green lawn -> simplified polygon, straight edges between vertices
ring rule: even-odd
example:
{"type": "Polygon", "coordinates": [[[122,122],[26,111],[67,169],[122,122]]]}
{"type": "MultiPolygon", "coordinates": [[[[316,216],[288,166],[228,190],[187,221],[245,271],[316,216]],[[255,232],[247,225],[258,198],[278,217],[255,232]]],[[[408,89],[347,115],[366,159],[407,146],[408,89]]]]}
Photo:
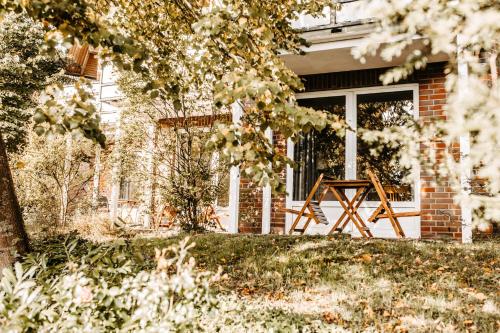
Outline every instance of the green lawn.
{"type": "MultiPolygon", "coordinates": [[[[220,266],[224,275],[213,287],[214,291],[245,305],[242,315],[249,321],[276,320],[283,324],[282,330],[287,331],[286,321],[299,323],[295,327],[314,330],[362,331],[370,327],[375,331],[417,332],[458,331],[496,332],[500,329],[499,304],[500,248],[497,240],[482,241],[476,244],[464,246],[456,243],[371,240],[367,241],[319,236],[251,236],[216,234],[199,234],[190,237],[197,244],[191,251],[199,270],[217,271],[220,266]]],[[[126,253],[135,269],[154,268],[154,248],[162,248],[177,242],[185,236],[168,238],[137,238],[112,242],[104,245],[103,257],[109,257],[112,265],[113,253],[126,253]]],[[[47,252],[50,266],[62,265],[67,259],[63,256],[51,257],[50,253],[62,253],[49,249],[60,245],[52,240],[37,244],[38,250],[47,252]]],[[[75,251],[75,257],[88,251],[89,244],[82,240],[75,251]]]]}

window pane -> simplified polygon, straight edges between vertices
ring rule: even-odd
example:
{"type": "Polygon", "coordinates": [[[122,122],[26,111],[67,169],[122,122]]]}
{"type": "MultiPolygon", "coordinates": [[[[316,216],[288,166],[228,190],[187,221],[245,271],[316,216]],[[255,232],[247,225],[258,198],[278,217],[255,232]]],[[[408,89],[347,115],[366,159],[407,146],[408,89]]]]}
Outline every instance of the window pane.
{"type": "MultiPolygon", "coordinates": [[[[330,129],[326,129],[320,132],[315,131],[305,134],[301,140],[294,146],[294,160],[297,164],[297,168],[294,171],[294,179],[293,200],[305,200],[320,174],[324,173],[326,176],[342,180],[345,176],[345,136],[339,137],[335,132],[330,129]]],[[[325,111],[338,116],[342,119],[345,119],[345,108],[346,100],[345,96],[330,97],[299,100],[299,105],[325,111]]],[[[333,197],[327,197],[323,200],[333,200],[333,197]]]]}
{"type": "MultiPolygon", "coordinates": [[[[412,184],[405,183],[404,178],[409,175],[409,170],[403,167],[399,163],[399,152],[405,147],[388,147],[382,143],[378,142],[367,142],[362,139],[362,129],[377,130],[382,130],[389,127],[408,126],[413,123],[413,91],[402,91],[396,92],[357,95],[357,124],[358,128],[357,145],[357,179],[367,179],[366,171],[368,167],[372,168],[379,178],[386,191],[390,200],[395,201],[409,201],[413,199],[413,191],[412,184]],[[379,154],[371,154],[376,150],[379,154]]],[[[366,200],[378,201],[379,199],[376,193],[372,191],[366,200]]]]}

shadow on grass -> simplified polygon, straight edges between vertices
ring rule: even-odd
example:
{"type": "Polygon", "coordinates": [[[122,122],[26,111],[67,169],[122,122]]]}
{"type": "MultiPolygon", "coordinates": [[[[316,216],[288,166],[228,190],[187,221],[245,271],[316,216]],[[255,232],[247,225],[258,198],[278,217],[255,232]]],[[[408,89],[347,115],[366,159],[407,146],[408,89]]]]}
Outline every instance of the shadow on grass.
{"type": "MultiPolygon", "coordinates": [[[[235,292],[245,300],[273,306],[280,315],[301,318],[299,322],[310,323],[316,319],[354,331],[371,327],[379,331],[433,331],[437,330],[494,332],[498,331],[498,315],[499,248],[496,240],[466,246],[456,243],[373,240],[368,241],[320,236],[273,236],[206,234],[190,236],[196,245],[191,251],[200,270],[216,271],[221,266],[225,277],[213,287],[222,294],[235,292]]],[[[118,241],[103,245],[97,250],[89,249],[89,244],[81,241],[72,260],[78,261],[78,255],[86,255],[86,251],[95,251],[102,259],[113,258],[113,253],[125,253],[136,270],[154,268],[154,249],[168,247],[186,236],[181,235],[170,238],[155,238],[118,241]]],[[[51,251],[55,255],[50,257],[49,265],[62,265],[66,260],[63,255],[55,256],[61,251],[51,251]]]]}
{"type": "MultiPolygon", "coordinates": [[[[192,252],[201,269],[214,270],[220,265],[228,276],[216,286],[222,291],[236,291],[248,297],[268,299],[276,305],[290,310],[297,314],[314,314],[351,329],[360,329],[369,326],[385,331],[398,330],[425,331],[439,329],[447,330],[493,332],[498,331],[498,305],[499,249],[496,240],[465,246],[457,243],[373,240],[369,241],[331,238],[320,236],[253,236],[199,235],[192,238],[198,244],[192,252]]],[[[161,246],[166,240],[158,239],[148,245],[161,246]]]]}

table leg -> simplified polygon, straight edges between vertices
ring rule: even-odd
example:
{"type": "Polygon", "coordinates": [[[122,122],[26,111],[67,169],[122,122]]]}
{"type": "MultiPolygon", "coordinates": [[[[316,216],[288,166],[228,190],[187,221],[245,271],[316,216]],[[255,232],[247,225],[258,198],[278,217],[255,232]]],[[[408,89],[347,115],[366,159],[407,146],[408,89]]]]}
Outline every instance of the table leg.
{"type": "MultiPolygon", "coordinates": [[[[340,217],[336,222],[330,231],[329,234],[333,233],[336,229],[337,231],[338,226],[342,224],[342,225],[341,228],[341,230],[343,230],[347,224],[349,220],[349,218],[347,218],[345,223],[341,224],[347,214],[345,211],[344,211],[340,217]]],[[[353,199],[357,197],[362,189],[359,189],[356,193],[353,199]]],[[[329,189],[332,190],[333,193],[333,189],[329,189]]],[[[342,193],[341,191],[340,193],[342,193]]]]}
{"type": "MultiPolygon", "coordinates": [[[[365,230],[369,237],[373,237],[373,236],[361,217],[357,212],[357,210],[368,193],[370,191],[365,191],[362,193],[366,194],[363,197],[358,200],[356,207],[352,207],[354,203],[357,198],[356,194],[350,203],[349,208],[351,208],[352,213],[357,219],[360,224],[365,230]]],[[[349,202],[347,197],[344,192],[340,192],[340,195],[348,202],[349,202]]],[[[361,189],[357,191],[359,192],[361,189]]],[[[343,223],[346,224],[348,223],[343,223]]]]}
{"type": "Polygon", "coordinates": [[[357,220],[346,205],[345,204],[343,200],[335,188],[335,186],[332,186],[332,191],[334,195],[337,199],[344,210],[347,214],[348,216],[358,229],[363,237],[365,238],[369,238],[361,226],[359,225],[357,220]]]}
{"type": "MultiPolygon", "coordinates": [[[[360,206],[368,194],[370,189],[370,187],[365,187],[367,188],[362,188],[358,189],[358,190],[350,202],[351,207],[356,201],[358,201],[357,202],[353,210],[355,212],[360,206]]],[[[333,227],[328,234],[332,234],[337,229],[340,224],[340,230],[344,230],[347,225],[349,221],[349,217],[342,223],[343,220],[346,216],[348,214],[344,211],[333,227]]],[[[344,198],[349,202],[347,198],[344,193],[344,198]]]]}

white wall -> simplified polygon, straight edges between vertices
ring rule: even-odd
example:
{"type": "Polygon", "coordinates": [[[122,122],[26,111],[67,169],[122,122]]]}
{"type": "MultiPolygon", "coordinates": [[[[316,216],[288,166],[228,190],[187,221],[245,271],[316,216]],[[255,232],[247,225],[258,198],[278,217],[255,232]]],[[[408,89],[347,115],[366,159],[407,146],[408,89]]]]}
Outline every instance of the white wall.
{"type": "Polygon", "coordinates": [[[316,27],[335,24],[339,24],[367,19],[370,19],[360,7],[367,1],[365,0],[359,0],[350,2],[342,3],[339,10],[336,11],[329,8],[330,7],[325,7],[323,11],[323,16],[317,17],[301,14],[298,20],[292,22],[292,26],[297,29],[308,29],[316,27]]]}

